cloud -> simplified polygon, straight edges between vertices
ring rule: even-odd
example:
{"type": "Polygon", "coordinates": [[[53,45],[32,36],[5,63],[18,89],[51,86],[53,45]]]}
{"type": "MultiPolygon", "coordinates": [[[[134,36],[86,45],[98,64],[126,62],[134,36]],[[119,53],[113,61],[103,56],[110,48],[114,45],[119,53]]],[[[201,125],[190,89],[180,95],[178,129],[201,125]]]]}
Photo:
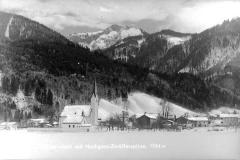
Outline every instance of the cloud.
{"type": "Polygon", "coordinates": [[[130,24],[135,25],[144,29],[149,32],[157,31],[164,28],[168,28],[186,32],[199,32],[206,28],[221,22],[228,17],[231,18],[235,16],[240,16],[239,10],[240,2],[232,0],[167,0],[120,0],[63,0],[0,0],[0,10],[19,14],[40,22],[41,23],[59,31],[62,33],[66,33],[66,28],[70,32],[69,28],[84,28],[84,32],[88,26],[89,30],[96,29],[103,29],[112,24],[130,24]]]}
{"type": "Polygon", "coordinates": [[[113,11],[111,9],[100,6],[100,11],[102,12],[111,13],[113,11]]]}

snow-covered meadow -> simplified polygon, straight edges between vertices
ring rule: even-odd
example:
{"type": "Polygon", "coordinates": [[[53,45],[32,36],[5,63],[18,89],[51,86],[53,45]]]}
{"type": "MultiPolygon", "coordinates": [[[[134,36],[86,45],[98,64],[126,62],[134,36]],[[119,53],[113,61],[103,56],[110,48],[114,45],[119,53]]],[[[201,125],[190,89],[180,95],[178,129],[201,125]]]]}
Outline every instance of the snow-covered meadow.
{"type": "MultiPolygon", "coordinates": [[[[135,92],[130,94],[129,93],[128,102],[128,111],[130,115],[138,114],[142,114],[146,112],[149,113],[162,113],[162,107],[161,102],[162,104],[164,100],[160,98],[144,93],[140,92],[135,92]]],[[[105,120],[112,116],[116,114],[121,114],[124,108],[122,103],[120,102],[116,103],[110,102],[104,99],[101,99],[100,102],[99,107],[99,111],[98,116],[103,120],[105,120]]],[[[167,102],[167,103],[169,107],[169,113],[172,115],[176,115],[176,117],[178,117],[182,116],[187,113],[190,115],[198,115],[198,113],[196,113],[190,110],[183,107],[170,102],[167,102]]]]}
{"type": "Polygon", "coordinates": [[[152,131],[123,131],[101,132],[29,132],[25,130],[11,131],[0,131],[0,159],[32,159],[36,158],[41,159],[116,159],[193,159],[240,159],[240,130],[210,131],[205,129],[197,131],[194,130],[188,130],[180,132],[152,131]]]}

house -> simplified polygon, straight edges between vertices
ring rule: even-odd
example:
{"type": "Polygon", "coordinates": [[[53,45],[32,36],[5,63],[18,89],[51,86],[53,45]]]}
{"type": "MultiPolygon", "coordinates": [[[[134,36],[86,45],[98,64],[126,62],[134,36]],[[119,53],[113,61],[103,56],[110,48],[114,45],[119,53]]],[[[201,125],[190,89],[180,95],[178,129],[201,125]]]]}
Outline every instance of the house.
{"type": "Polygon", "coordinates": [[[176,119],[176,121],[177,125],[183,129],[183,128],[187,128],[188,124],[188,119],[186,118],[188,117],[182,116],[176,119]]]}
{"type": "Polygon", "coordinates": [[[166,120],[162,120],[161,123],[163,126],[163,128],[170,128],[174,126],[175,124],[175,122],[174,121],[169,119],[164,119],[166,120]]]}
{"type": "Polygon", "coordinates": [[[189,122],[188,121],[187,117],[183,116],[180,117],[176,119],[176,123],[180,124],[181,125],[185,125],[189,122]]]}
{"type": "Polygon", "coordinates": [[[93,91],[91,99],[91,104],[89,105],[71,105],[65,106],[60,116],[59,121],[59,126],[62,128],[76,129],[81,128],[88,128],[88,129],[92,126],[97,126],[98,124],[98,113],[99,101],[97,93],[97,89],[96,80],[94,83],[93,91]]]}
{"type": "Polygon", "coordinates": [[[227,114],[221,113],[223,114],[219,114],[219,117],[222,122],[222,125],[225,126],[235,126],[239,125],[239,123],[240,115],[238,114],[227,114]]]}
{"type": "Polygon", "coordinates": [[[148,129],[153,128],[154,123],[158,122],[157,121],[158,114],[150,113],[145,113],[143,114],[137,114],[136,117],[137,126],[140,128],[144,129],[148,129]]]}
{"type": "Polygon", "coordinates": [[[217,119],[211,119],[210,122],[210,126],[214,127],[215,126],[223,126],[223,120],[219,118],[217,119]]]}
{"type": "Polygon", "coordinates": [[[175,123],[176,123],[179,128],[182,129],[191,129],[193,127],[193,123],[190,121],[189,121],[187,116],[181,116],[177,118],[175,123]]]}
{"type": "Polygon", "coordinates": [[[35,118],[37,119],[31,118],[33,119],[29,119],[28,122],[28,126],[31,127],[44,127],[44,124],[47,124],[49,122],[44,118],[35,118]]]}
{"type": "Polygon", "coordinates": [[[53,124],[53,127],[58,127],[59,125],[59,123],[55,121],[51,124],[53,124]]]}
{"type": "Polygon", "coordinates": [[[209,113],[208,116],[209,122],[209,126],[215,127],[216,126],[222,126],[223,125],[223,121],[220,119],[219,115],[213,113],[209,113]]]}
{"type": "Polygon", "coordinates": [[[0,131],[1,129],[12,130],[16,130],[17,128],[17,122],[4,122],[0,123],[0,131]]]}
{"type": "Polygon", "coordinates": [[[188,124],[192,124],[193,127],[206,127],[210,124],[209,123],[208,117],[187,117],[188,121],[188,124]]]}

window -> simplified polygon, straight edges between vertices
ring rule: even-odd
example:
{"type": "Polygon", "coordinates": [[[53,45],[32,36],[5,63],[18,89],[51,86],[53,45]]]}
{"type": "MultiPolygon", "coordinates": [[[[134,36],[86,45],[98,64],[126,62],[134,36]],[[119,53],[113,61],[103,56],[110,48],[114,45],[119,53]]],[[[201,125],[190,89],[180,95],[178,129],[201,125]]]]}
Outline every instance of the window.
{"type": "Polygon", "coordinates": [[[69,125],[69,129],[71,126],[72,125],[69,125]]]}
{"type": "Polygon", "coordinates": [[[76,125],[73,125],[73,129],[75,126],[76,125]]]}

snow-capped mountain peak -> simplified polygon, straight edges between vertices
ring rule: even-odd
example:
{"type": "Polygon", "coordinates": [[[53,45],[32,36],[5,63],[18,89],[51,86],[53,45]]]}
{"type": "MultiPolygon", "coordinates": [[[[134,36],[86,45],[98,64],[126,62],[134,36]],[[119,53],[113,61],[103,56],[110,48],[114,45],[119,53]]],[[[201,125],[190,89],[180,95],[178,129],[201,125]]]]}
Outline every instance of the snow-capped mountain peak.
{"type": "Polygon", "coordinates": [[[94,32],[87,32],[75,33],[68,35],[71,36],[80,36],[82,38],[86,38],[84,37],[96,35],[101,33],[104,31],[96,31],[94,32]]]}
{"type": "Polygon", "coordinates": [[[160,37],[162,37],[166,38],[169,43],[173,46],[181,44],[183,44],[183,43],[191,38],[191,34],[186,33],[182,33],[171,30],[162,30],[159,34],[160,37]]]}
{"type": "Polygon", "coordinates": [[[183,44],[183,43],[191,38],[191,36],[179,37],[170,36],[166,35],[163,35],[168,41],[170,43],[174,46],[175,45],[183,44]]]}
{"type": "Polygon", "coordinates": [[[125,26],[117,25],[111,25],[111,26],[101,31],[94,32],[90,33],[78,33],[69,35],[69,39],[81,45],[86,46],[92,50],[101,49],[105,49],[111,46],[120,40],[124,39],[128,37],[143,35],[143,31],[141,29],[134,27],[125,26]]]}

